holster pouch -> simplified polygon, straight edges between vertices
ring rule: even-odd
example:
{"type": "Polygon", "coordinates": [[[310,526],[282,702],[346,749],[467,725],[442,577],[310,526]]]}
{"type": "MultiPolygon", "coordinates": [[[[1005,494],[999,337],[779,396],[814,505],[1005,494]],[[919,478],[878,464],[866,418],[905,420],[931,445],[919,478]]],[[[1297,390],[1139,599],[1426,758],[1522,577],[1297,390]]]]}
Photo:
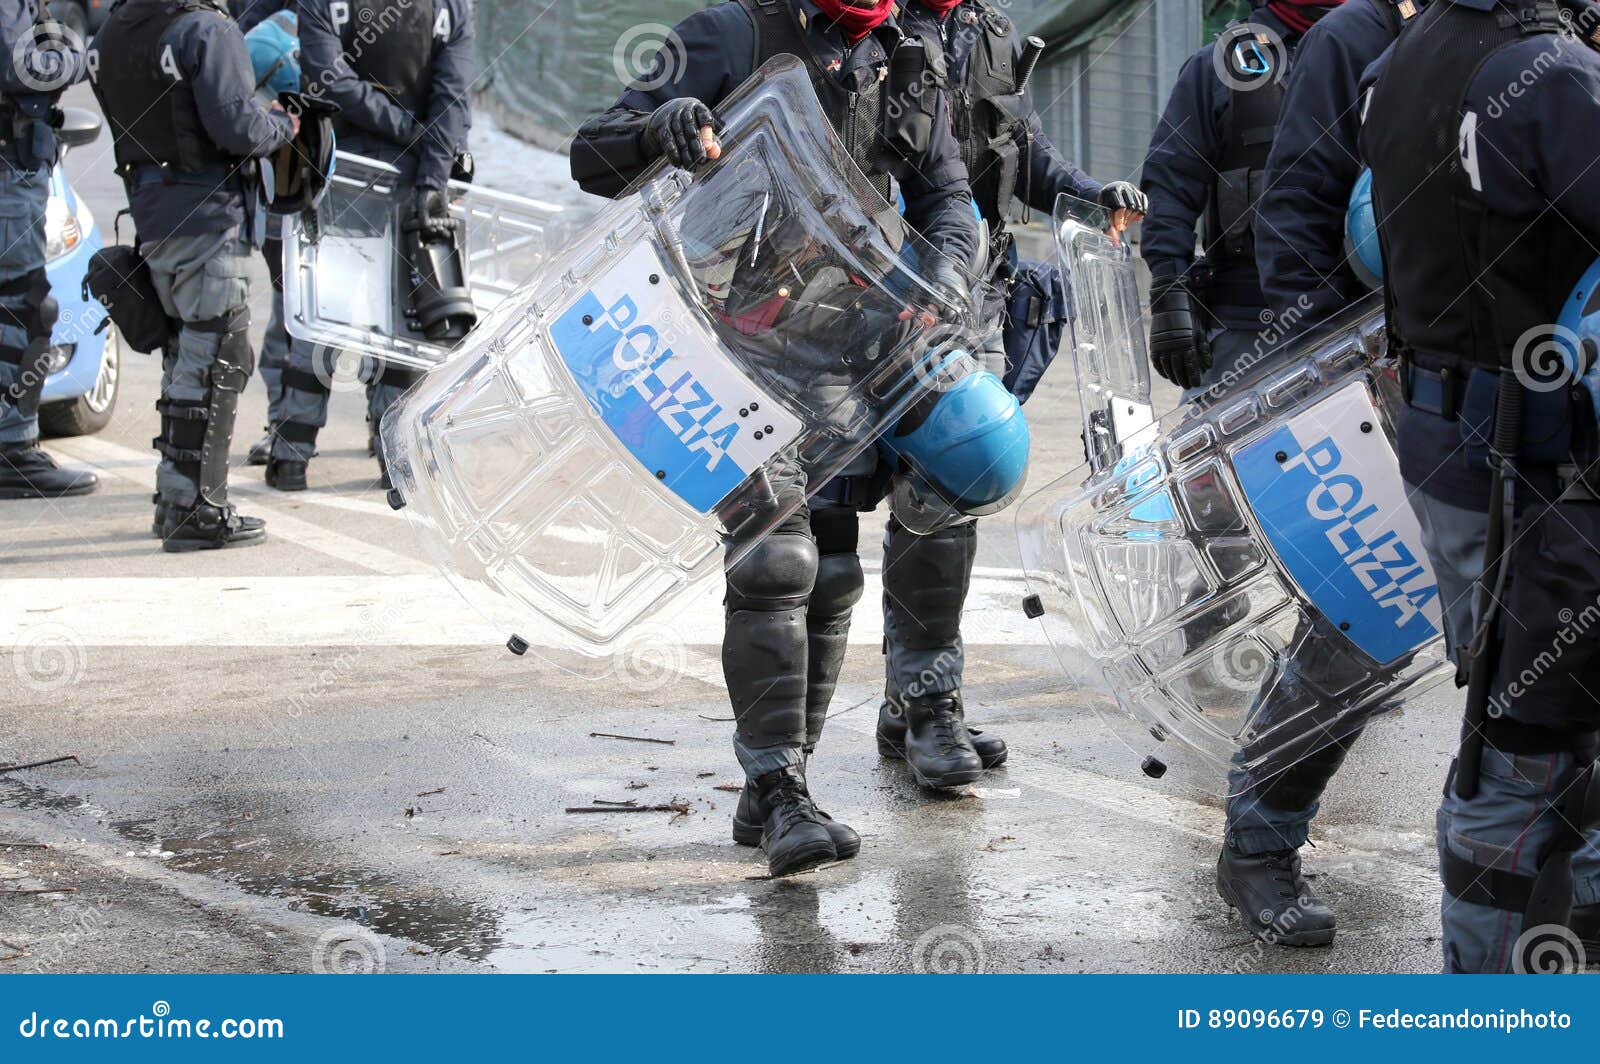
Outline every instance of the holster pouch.
{"type": "MultiPolygon", "coordinates": [[[[1573,409],[1575,401],[1573,389],[1563,384],[1547,391],[1524,386],[1522,429],[1518,455],[1518,462],[1529,465],[1554,465],[1573,461],[1573,409]]],[[[1478,469],[1489,469],[1489,443],[1493,438],[1496,405],[1501,374],[1474,367],[1470,372],[1459,415],[1458,427],[1468,467],[1478,469]]]]}
{"type": "Polygon", "coordinates": [[[1027,261],[1018,264],[1013,274],[1007,301],[1003,337],[1006,359],[1006,370],[1003,381],[1009,391],[1023,404],[1027,401],[1060,350],[1064,333],[1072,314],[1071,294],[1061,270],[1052,263],[1027,261]]]}
{"type": "Polygon", "coordinates": [[[887,145],[901,158],[912,158],[924,152],[931,140],[938,99],[945,82],[944,54],[931,55],[921,37],[909,35],[902,39],[891,55],[887,88],[889,93],[884,134],[887,145]]]}
{"type": "Polygon", "coordinates": [[[83,297],[96,299],[107,309],[109,321],[114,324],[127,344],[140,353],[152,353],[166,346],[175,337],[176,329],[164,310],[146,262],[137,246],[113,245],[101,248],[89,260],[82,285],[83,297]]]}
{"type": "Polygon", "coordinates": [[[41,94],[20,94],[7,102],[11,121],[10,140],[15,143],[21,168],[31,170],[55,165],[58,154],[58,143],[54,132],[62,120],[62,113],[55,105],[53,95],[41,94]]]}
{"type": "Polygon", "coordinates": [[[1509,582],[1503,598],[1497,670],[1490,688],[1490,707],[1516,707],[1518,719],[1557,729],[1593,728],[1599,721],[1592,693],[1600,690],[1600,643],[1593,631],[1600,622],[1600,558],[1593,545],[1600,540],[1600,502],[1557,502],[1528,506],[1517,518],[1511,549],[1509,582]]]}

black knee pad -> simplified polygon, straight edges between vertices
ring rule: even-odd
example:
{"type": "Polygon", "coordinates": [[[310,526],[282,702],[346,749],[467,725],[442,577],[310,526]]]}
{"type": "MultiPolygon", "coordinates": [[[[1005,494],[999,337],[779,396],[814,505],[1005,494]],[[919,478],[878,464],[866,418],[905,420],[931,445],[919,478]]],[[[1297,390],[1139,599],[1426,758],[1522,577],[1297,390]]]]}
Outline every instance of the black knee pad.
{"type": "Polygon", "coordinates": [[[819,559],[817,575],[809,606],[809,614],[814,617],[828,617],[849,614],[863,596],[864,578],[859,555],[851,554],[824,554],[819,559]]]}
{"type": "Polygon", "coordinates": [[[727,571],[727,606],[732,611],[745,610],[767,612],[803,609],[812,594],[818,571],[817,547],[809,532],[797,531],[777,531],[766,537],[727,571]]]}
{"type": "Polygon", "coordinates": [[[216,359],[211,371],[213,385],[224,391],[241,392],[255,368],[255,355],[250,345],[248,332],[251,318],[248,306],[242,306],[223,316],[187,325],[196,331],[216,334],[220,337],[216,359]]]}
{"type": "Polygon", "coordinates": [[[830,617],[849,613],[862,597],[864,579],[858,553],[859,535],[859,511],[842,507],[827,507],[812,511],[810,522],[819,555],[818,571],[808,613],[815,617],[830,617]]]}
{"type": "Polygon", "coordinates": [[[977,529],[974,521],[955,526],[928,536],[916,536],[891,520],[884,558],[884,582],[886,610],[893,614],[905,645],[911,649],[936,649],[954,644],[959,635],[961,614],[970,584],[977,543],[977,529]]]}

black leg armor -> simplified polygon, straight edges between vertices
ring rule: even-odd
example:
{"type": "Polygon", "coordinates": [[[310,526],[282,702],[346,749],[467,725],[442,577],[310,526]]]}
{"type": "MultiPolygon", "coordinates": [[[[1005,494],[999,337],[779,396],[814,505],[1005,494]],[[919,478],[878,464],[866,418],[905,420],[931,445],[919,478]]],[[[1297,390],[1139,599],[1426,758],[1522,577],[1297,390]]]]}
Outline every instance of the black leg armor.
{"type": "Polygon", "coordinates": [[[0,361],[10,362],[18,368],[13,383],[0,397],[0,402],[16,406],[23,417],[31,419],[37,415],[47,375],[52,333],[59,316],[59,305],[51,295],[46,271],[37,269],[0,288],[0,295],[27,297],[27,306],[21,312],[0,308],[0,321],[13,325],[27,335],[27,344],[22,350],[0,346],[0,361]]]}
{"type": "Polygon", "coordinates": [[[898,636],[900,660],[891,661],[891,681],[902,695],[958,690],[961,664],[960,631],[961,614],[969,591],[977,546],[977,524],[969,521],[926,536],[913,535],[891,518],[885,545],[884,570],[884,606],[886,618],[898,636]],[[941,683],[939,673],[951,676],[955,683],[941,683]],[[928,688],[918,692],[911,687],[928,688]]]}
{"type": "Polygon", "coordinates": [[[745,747],[803,746],[806,734],[807,642],[806,611],[818,575],[818,552],[804,508],[784,522],[726,573],[726,630],[723,647],[723,667],[740,741],[745,747]]]}
{"type": "Polygon", "coordinates": [[[208,395],[200,400],[162,398],[156,404],[162,420],[162,435],[154,441],[157,449],[197,486],[197,505],[207,505],[223,511],[227,506],[228,458],[239,398],[254,368],[254,357],[248,339],[249,307],[242,307],[223,317],[184,324],[186,330],[219,335],[218,348],[209,372],[208,395]]]}
{"type": "Polygon", "coordinates": [[[852,612],[863,594],[864,578],[858,553],[859,511],[844,507],[827,507],[812,511],[811,526],[819,557],[817,576],[806,617],[809,657],[806,709],[806,747],[808,754],[819,741],[845,657],[852,612]]]}
{"type": "Polygon", "coordinates": [[[250,346],[248,334],[250,315],[248,307],[242,307],[229,315],[190,326],[199,331],[221,333],[215,362],[210,373],[210,397],[198,479],[200,500],[219,509],[227,506],[228,457],[237,414],[238,401],[254,369],[254,353],[250,346]]]}

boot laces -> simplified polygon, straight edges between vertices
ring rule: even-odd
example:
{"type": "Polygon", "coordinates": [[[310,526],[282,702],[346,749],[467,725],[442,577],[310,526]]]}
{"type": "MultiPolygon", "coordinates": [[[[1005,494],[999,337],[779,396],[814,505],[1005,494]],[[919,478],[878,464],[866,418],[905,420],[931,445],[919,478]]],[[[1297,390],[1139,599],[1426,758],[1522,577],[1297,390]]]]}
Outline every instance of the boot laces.
{"type": "Polygon", "coordinates": [[[949,752],[961,746],[960,737],[965,728],[958,712],[956,700],[947,698],[939,701],[933,705],[929,723],[935,740],[942,752],[949,752]]]}
{"type": "Polygon", "coordinates": [[[1304,892],[1304,884],[1294,865],[1295,852],[1291,850],[1283,850],[1262,855],[1264,864],[1273,871],[1273,880],[1279,884],[1279,896],[1286,898],[1300,898],[1304,892]]]}
{"type": "Polygon", "coordinates": [[[769,808],[776,817],[780,835],[785,833],[797,824],[816,820],[816,810],[803,781],[796,778],[786,778],[777,784],[769,798],[769,808]]]}

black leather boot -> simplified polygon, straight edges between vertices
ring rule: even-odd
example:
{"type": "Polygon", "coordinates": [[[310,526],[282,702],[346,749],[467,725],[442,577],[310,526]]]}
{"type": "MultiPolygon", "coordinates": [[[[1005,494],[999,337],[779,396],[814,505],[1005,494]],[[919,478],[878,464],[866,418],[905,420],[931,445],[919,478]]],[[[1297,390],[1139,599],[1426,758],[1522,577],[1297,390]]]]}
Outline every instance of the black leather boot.
{"type": "Polygon", "coordinates": [[[0,444],[0,499],[55,498],[88,494],[98,489],[97,475],[85,469],[61,469],[51,457],[33,442],[0,444]]]}
{"type": "Polygon", "coordinates": [[[838,855],[827,826],[819,817],[807,790],[804,778],[797,768],[785,768],[766,774],[753,782],[753,802],[765,811],[760,842],[767,855],[770,875],[778,877],[805,871],[836,860],[838,855]]]}
{"type": "Polygon", "coordinates": [[[202,503],[189,510],[169,505],[165,514],[161,534],[163,550],[169,553],[178,553],[253,545],[265,540],[265,522],[260,519],[242,516],[230,505],[221,508],[202,503]]]}
{"type": "Polygon", "coordinates": [[[302,491],[307,489],[307,462],[272,458],[267,465],[265,480],[268,486],[284,492],[302,491]]]}
{"type": "Polygon", "coordinates": [[[959,694],[946,693],[937,695],[907,697],[904,701],[906,725],[904,748],[906,761],[921,786],[937,789],[956,788],[976,781],[984,770],[983,762],[973,746],[966,727],[959,694]]]}
{"type": "Polygon", "coordinates": [[[1301,874],[1301,859],[1298,851],[1289,849],[1245,856],[1225,846],[1218,861],[1217,886],[1219,896],[1232,908],[1239,910],[1244,923],[1257,938],[1266,943],[1294,947],[1326,946],[1332,943],[1336,929],[1336,916],[1317,895],[1301,874]]]}
{"type": "MultiPolygon", "coordinates": [[[[904,760],[906,727],[904,712],[891,696],[887,695],[880,707],[880,714],[877,729],[877,745],[881,757],[893,760],[904,760]]],[[[1008,749],[1005,742],[998,737],[968,726],[967,733],[972,746],[979,756],[985,770],[1001,766],[1008,758],[1008,749]]]]}
{"type": "Polygon", "coordinates": [[[271,451],[276,431],[269,425],[264,435],[248,448],[247,464],[251,466],[267,466],[271,458],[271,451]]]}
{"type": "MultiPolygon", "coordinates": [[[[763,827],[768,811],[748,780],[741,793],[733,821],[733,840],[740,845],[754,847],[762,844],[763,827]]],[[[817,819],[826,829],[835,849],[837,859],[844,860],[854,857],[860,850],[861,841],[858,832],[836,820],[812,804],[817,819]]]]}

